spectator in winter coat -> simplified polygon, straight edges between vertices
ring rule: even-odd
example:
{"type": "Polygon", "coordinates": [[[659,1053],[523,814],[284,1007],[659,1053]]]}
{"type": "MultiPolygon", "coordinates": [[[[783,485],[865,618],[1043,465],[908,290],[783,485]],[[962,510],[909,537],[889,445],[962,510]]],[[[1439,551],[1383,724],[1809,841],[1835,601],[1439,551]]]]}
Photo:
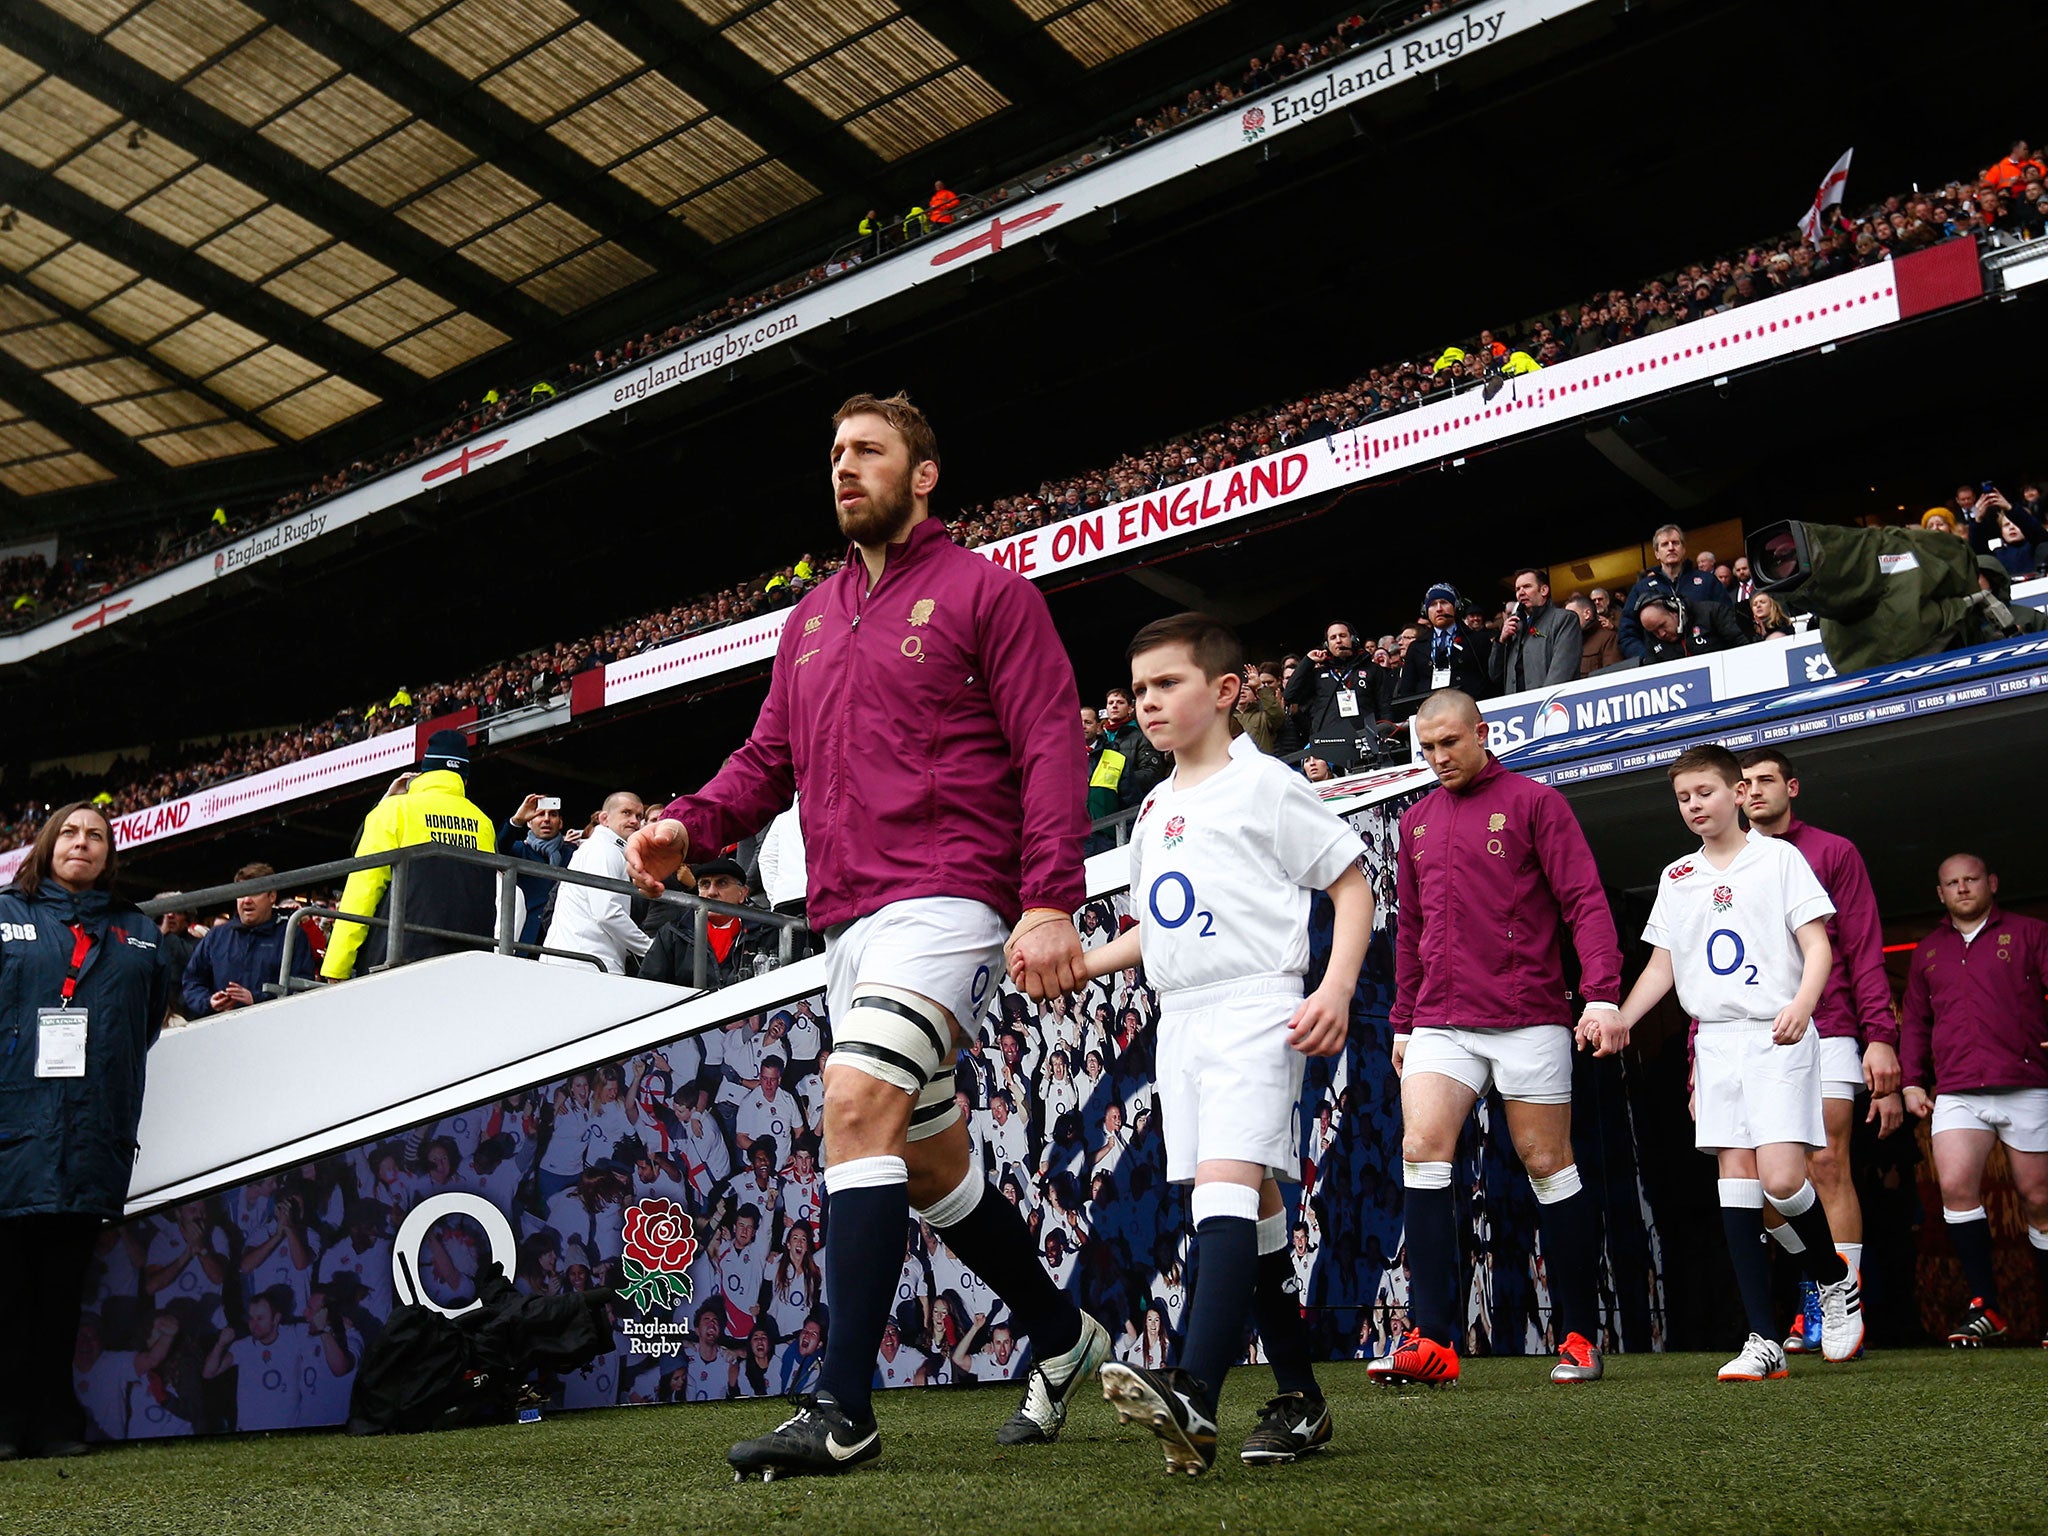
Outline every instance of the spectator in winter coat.
{"type": "Polygon", "coordinates": [[[1574,595],[1565,606],[1579,624],[1581,649],[1578,677],[1589,676],[1605,667],[1616,664],[1622,659],[1613,621],[1600,617],[1589,599],[1583,595],[1574,595]]]}
{"type": "Polygon", "coordinates": [[[1638,613],[1643,603],[1653,596],[1676,597],[1689,605],[1696,602],[1726,604],[1727,592],[1709,571],[1700,571],[1687,557],[1685,535],[1675,524],[1666,524],[1653,534],[1653,546],[1659,563],[1643,574],[1630,590],[1620,618],[1619,643],[1623,656],[1641,658],[1650,646],[1638,613]]]}
{"type": "Polygon", "coordinates": [[[1285,703],[1301,709],[1301,729],[1307,752],[1303,769],[1312,780],[1350,773],[1373,760],[1374,723],[1383,713],[1373,685],[1382,674],[1360,652],[1351,626],[1340,620],[1326,625],[1324,646],[1310,650],[1285,685],[1285,703]]]}
{"type": "MultiPolygon", "coordinates": [[[[582,833],[565,830],[559,798],[528,794],[500,832],[500,851],[510,856],[561,869],[569,866],[582,833]]],[[[517,877],[517,885],[524,904],[525,918],[519,937],[523,943],[539,944],[544,925],[544,915],[558,883],[537,875],[517,877]]]]}
{"type": "Polygon", "coordinates": [[[1490,681],[1507,693],[1519,693],[1530,689],[1554,687],[1577,677],[1582,654],[1579,629],[1571,614],[1551,603],[1551,589],[1544,571],[1527,567],[1514,574],[1515,603],[1506,614],[1498,643],[1489,650],[1488,666],[1490,681]]]}
{"type": "Polygon", "coordinates": [[[1422,613],[1426,626],[1410,646],[1401,671],[1396,711],[1403,717],[1413,714],[1425,697],[1444,688],[1453,688],[1477,698],[1491,697],[1495,691],[1489,679],[1488,652],[1492,644],[1484,631],[1468,631],[1458,620],[1461,597],[1449,583],[1437,583],[1426,591],[1422,613]]]}
{"type": "MultiPolygon", "coordinates": [[[[266,1000],[265,984],[279,981],[283,946],[292,918],[276,915],[277,892],[270,890],[236,898],[234,920],[216,923],[202,938],[182,974],[183,1012],[195,1020],[266,1000]]],[[[292,975],[310,979],[316,975],[316,954],[303,935],[294,947],[292,975]]],[[[268,863],[252,863],[239,868],[232,877],[235,883],[265,878],[276,874],[268,863]]]]}
{"type": "Polygon", "coordinates": [[[1750,642],[1747,628],[1728,604],[1704,601],[1683,603],[1667,596],[1652,595],[1640,608],[1637,615],[1649,643],[1641,658],[1642,666],[1739,647],[1750,642]]]}
{"type": "MultiPolygon", "coordinates": [[[[751,976],[758,955],[776,950],[777,931],[768,926],[714,913],[707,919],[706,987],[713,991],[751,976]]],[[[695,986],[695,913],[686,911],[676,920],[663,924],[640,964],[639,978],[686,987],[695,986]]],[[[704,899],[739,906],[753,906],[752,895],[738,862],[720,857],[693,866],[697,894],[704,899]]]]}
{"type": "Polygon", "coordinates": [[[1130,809],[1139,804],[1155,785],[1171,771],[1171,763],[1145,737],[1134,718],[1134,703],[1128,688],[1114,687],[1107,691],[1101,717],[1109,746],[1124,757],[1125,761],[1118,787],[1119,809],[1130,809]]]}

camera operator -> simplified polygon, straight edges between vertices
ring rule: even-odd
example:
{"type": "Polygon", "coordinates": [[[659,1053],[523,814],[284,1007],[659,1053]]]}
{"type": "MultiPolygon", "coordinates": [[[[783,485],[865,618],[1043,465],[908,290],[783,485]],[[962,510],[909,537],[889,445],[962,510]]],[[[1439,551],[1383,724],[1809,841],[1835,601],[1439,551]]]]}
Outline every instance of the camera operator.
{"type": "Polygon", "coordinates": [[[1487,668],[1492,681],[1511,694],[1537,688],[1553,687],[1577,678],[1582,654],[1581,633],[1578,623],[1568,611],[1552,604],[1550,586],[1545,573],[1534,568],[1524,568],[1514,573],[1514,600],[1508,607],[1497,645],[1491,648],[1487,668]]]}
{"type": "Polygon", "coordinates": [[[1361,657],[1350,625],[1336,620],[1326,627],[1324,646],[1310,650],[1285,686],[1285,702],[1303,710],[1301,725],[1307,752],[1302,768],[1309,779],[1322,780],[1352,772],[1374,761],[1380,704],[1373,684],[1381,674],[1361,657]]]}

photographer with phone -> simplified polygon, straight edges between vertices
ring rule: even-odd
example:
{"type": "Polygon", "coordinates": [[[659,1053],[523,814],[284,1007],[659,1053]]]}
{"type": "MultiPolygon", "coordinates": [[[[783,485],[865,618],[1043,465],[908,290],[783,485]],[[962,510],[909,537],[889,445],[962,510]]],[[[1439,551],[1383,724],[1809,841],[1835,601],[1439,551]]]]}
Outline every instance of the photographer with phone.
{"type": "Polygon", "coordinates": [[[1378,737],[1376,722],[1381,713],[1377,684],[1384,672],[1360,657],[1352,628],[1340,619],[1326,626],[1324,646],[1310,650],[1285,684],[1284,702],[1303,711],[1301,726],[1308,750],[1302,766],[1308,779],[1319,781],[1353,772],[1374,762],[1378,737]]]}
{"type": "Polygon", "coordinates": [[[2032,576],[2036,566],[2036,550],[2048,540],[2048,529],[2025,507],[2016,507],[1987,479],[1975,493],[1968,487],[1959,488],[1958,503],[1967,518],[1963,529],[1974,552],[1997,558],[2016,579],[2032,576]]]}
{"type": "MultiPolygon", "coordinates": [[[[560,797],[527,794],[500,834],[500,850],[512,856],[557,868],[568,868],[582,833],[565,832],[560,797]]],[[[523,943],[538,944],[544,931],[546,908],[557,883],[540,876],[519,876],[517,882],[525,914],[519,938],[523,943]]]]}

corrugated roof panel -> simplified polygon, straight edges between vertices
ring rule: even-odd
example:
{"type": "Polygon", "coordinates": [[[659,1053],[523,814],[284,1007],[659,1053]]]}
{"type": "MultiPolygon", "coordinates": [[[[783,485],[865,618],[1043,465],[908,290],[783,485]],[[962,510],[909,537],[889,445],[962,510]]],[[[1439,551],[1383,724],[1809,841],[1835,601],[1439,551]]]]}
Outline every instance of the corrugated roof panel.
{"type": "Polygon", "coordinates": [[[885,95],[959,62],[922,27],[900,18],[862,36],[850,37],[790,74],[785,83],[835,121],[843,120],[885,95]]]}
{"type": "Polygon", "coordinates": [[[56,170],[57,177],[111,208],[123,209],[152,193],[197,164],[196,157],[158,135],[145,135],[134,148],[128,148],[129,131],[124,125],[104,135],[56,170]]]}
{"type": "Polygon", "coordinates": [[[223,53],[264,24],[261,17],[235,0],[153,0],[106,34],[106,41],[167,79],[181,79],[223,53]]]}
{"type": "Polygon", "coordinates": [[[653,274],[653,268],[614,242],[606,241],[550,267],[518,285],[523,293],[560,313],[568,313],[653,274]]]}
{"type": "Polygon", "coordinates": [[[847,121],[846,129],[885,159],[893,160],[956,132],[1008,105],[1008,100],[974,72],[962,66],[948,71],[847,121]]]}
{"type": "Polygon", "coordinates": [[[58,78],[47,76],[0,109],[0,147],[36,168],[47,168],[123,120],[117,111],[58,78]]]}
{"type": "MultiPolygon", "coordinates": [[[[644,67],[641,60],[598,27],[585,22],[504,67],[484,82],[484,88],[530,121],[545,122],[569,112],[585,100],[611,91],[621,80],[644,67]]],[[[646,142],[650,134],[644,131],[635,141],[587,157],[602,164],[646,142]]],[[[681,124],[673,120],[651,131],[662,132],[681,124]]]]}
{"type": "Polygon", "coordinates": [[[187,83],[186,90],[244,125],[252,125],[280,113],[341,72],[339,65],[280,27],[272,25],[248,39],[221,60],[187,83]]]}
{"type": "Polygon", "coordinates": [[[118,292],[91,310],[91,317],[117,334],[137,343],[145,343],[200,313],[204,307],[152,279],[143,279],[118,292]]]}
{"type": "Polygon", "coordinates": [[[135,437],[222,420],[226,415],[218,406],[189,391],[169,390],[94,406],[94,414],[128,436],[135,437]]]}
{"type": "Polygon", "coordinates": [[[490,325],[464,312],[457,312],[444,321],[388,347],[384,354],[399,364],[425,377],[435,377],[506,344],[511,338],[490,325]]]}
{"type": "Polygon", "coordinates": [[[56,314],[20,288],[10,285],[0,286],[0,331],[9,331],[23,327],[44,324],[57,318],[56,314]]]}
{"type": "Polygon", "coordinates": [[[45,74],[41,67],[21,55],[0,46],[0,101],[7,100],[33,86],[45,74]]]}
{"type": "Polygon", "coordinates": [[[322,315],[390,281],[396,274],[394,270],[345,242],[336,242],[270,278],[263,285],[265,290],[309,314],[322,315]]]}
{"type": "Polygon", "coordinates": [[[466,147],[431,125],[414,120],[333,167],[330,173],[339,182],[380,206],[388,208],[425,186],[477,160],[466,147]]]}
{"type": "MultiPolygon", "coordinates": [[[[705,107],[658,73],[649,71],[624,81],[615,88],[548,126],[550,134],[596,164],[607,167],[680,130],[694,132],[707,122],[705,107]]],[[[629,179],[627,184],[662,207],[691,188],[680,184],[666,197],[649,194],[629,179]]],[[[747,145],[746,160],[758,156],[760,151],[735,130],[732,135],[747,145]]]]}
{"type": "Polygon", "coordinates": [[[16,210],[15,228],[0,237],[0,263],[15,271],[22,271],[71,243],[68,235],[24,212],[16,210]]]}
{"type": "Polygon", "coordinates": [[[251,413],[325,376],[325,370],[283,347],[271,344],[204,380],[208,388],[251,413]]]}
{"type": "Polygon", "coordinates": [[[449,302],[407,278],[382,286],[327,316],[329,325],[368,346],[380,348],[407,334],[448,314],[454,308],[449,302]]]}
{"type": "Polygon", "coordinates": [[[577,12],[556,0],[461,0],[411,33],[412,41],[472,82],[517,53],[530,48],[548,35],[577,23],[577,12]]]}
{"type": "Polygon", "coordinates": [[[46,372],[108,355],[112,349],[82,328],[65,321],[11,331],[0,336],[0,348],[26,367],[38,372],[46,372]]]}
{"type": "Polygon", "coordinates": [[[780,161],[771,160],[690,197],[675,210],[684,217],[690,229],[713,241],[723,240],[763,222],[816,196],[816,188],[780,161]]]}
{"type": "Polygon", "coordinates": [[[1089,0],[1078,5],[1069,0],[1012,0],[1029,16],[1040,23],[1055,42],[1083,65],[1091,69],[1221,8],[1229,0],[1089,0]]]}
{"type": "Polygon", "coordinates": [[[354,0],[358,7],[395,30],[405,32],[447,6],[452,0],[354,0]]]}
{"type": "Polygon", "coordinates": [[[274,202],[233,225],[198,249],[200,255],[246,281],[256,282],[332,241],[328,231],[274,202]]]}
{"type": "Polygon", "coordinates": [[[355,76],[342,76],[260,128],[263,138],[316,168],[324,170],[405,121],[409,114],[387,95],[355,76]]]}
{"type": "Polygon", "coordinates": [[[46,376],[48,381],[83,403],[90,405],[171,388],[171,382],[138,360],[122,357],[111,357],[51,372],[46,376]]]}
{"type": "Polygon", "coordinates": [[[352,384],[339,376],[329,375],[319,381],[277,402],[260,413],[261,420],[293,440],[302,439],[347,419],[379,403],[379,397],[352,384]]]}
{"type": "Polygon", "coordinates": [[[141,439],[139,445],[166,464],[181,467],[273,447],[273,441],[252,428],[236,422],[223,422],[141,439]]]}
{"type": "Polygon", "coordinates": [[[26,458],[61,452],[70,448],[68,442],[42,423],[28,420],[10,420],[0,426],[0,461],[18,461],[26,458]]]}
{"type": "Polygon", "coordinates": [[[87,309],[136,280],[139,275],[135,270],[89,246],[75,242],[51,255],[26,274],[32,284],[77,309],[87,309]]]}
{"type": "MultiPolygon", "coordinates": [[[[466,173],[428,191],[396,211],[399,217],[441,243],[455,248],[479,232],[533,206],[538,199],[524,185],[493,165],[479,163],[466,173]]],[[[531,267],[498,275],[509,277],[520,275],[531,267]]],[[[595,233],[586,229],[585,240],[595,233]]]]}
{"type": "Polygon", "coordinates": [[[129,217],[184,247],[193,248],[225,226],[265,205],[262,196],[212,165],[201,165],[130,209],[129,217]]]}
{"type": "Polygon", "coordinates": [[[137,0],[41,0],[45,6],[89,32],[98,35],[115,25],[136,8],[137,0]]]}
{"type": "Polygon", "coordinates": [[[183,327],[152,344],[150,352],[189,377],[202,378],[263,346],[265,337],[216,313],[205,312],[183,327]]]}
{"type": "Polygon", "coordinates": [[[115,479],[113,473],[86,454],[74,452],[12,465],[0,465],[0,482],[16,493],[26,497],[115,479]]]}

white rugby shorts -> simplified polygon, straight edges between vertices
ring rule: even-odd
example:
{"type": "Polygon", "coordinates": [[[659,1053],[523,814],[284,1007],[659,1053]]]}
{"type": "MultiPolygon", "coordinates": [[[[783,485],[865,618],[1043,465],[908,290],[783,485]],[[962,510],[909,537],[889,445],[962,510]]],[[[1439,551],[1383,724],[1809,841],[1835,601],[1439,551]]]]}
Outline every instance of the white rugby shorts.
{"type": "Polygon", "coordinates": [[[1792,1142],[1818,1149],[1826,1144],[1822,1103],[1819,1034],[1810,1026],[1800,1041],[1784,1046],[1774,1043],[1769,1022],[1701,1026],[1695,1045],[1696,1147],[1705,1152],[1792,1142]]]}
{"type": "MultiPolygon", "coordinates": [[[[826,940],[827,1002],[834,1028],[834,1044],[843,1043],[850,1007],[864,985],[884,985],[913,992],[945,1008],[962,1034],[971,1038],[1003,972],[1003,947],[1011,931],[1000,915],[988,905],[965,898],[929,897],[896,901],[845,926],[826,940]]],[[[885,1073],[873,1071],[863,1058],[835,1053],[834,1059],[892,1081],[885,1073]]]]}
{"type": "Polygon", "coordinates": [[[1262,1165],[1274,1178],[1299,1181],[1301,1138],[1300,1100],[1307,1057],[1287,1044],[1287,1029],[1305,994],[1300,976],[1243,979],[1162,994],[1155,1067],[1158,1105],[1167,1156],[1167,1178],[1173,1183],[1192,1183],[1200,1162],[1225,1158],[1262,1165]]]}
{"type": "Polygon", "coordinates": [[[1938,1092],[1931,1117],[1931,1132],[1937,1135],[1948,1129],[1992,1130],[2007,1147],[2023,1152],[2048,1152],[2048,1088],[2015,1088],[1956,1093],[1938,1092]]]}
{"type": "Polygon", "coordinates": [[[1496,1086],[1504,1099],[1541,1104],[1569,1104],[1572,1099],[1572,1029],[1560,1025],[1540,1024],[1508,1029],[1472,1029],[1452,1027],[1418,1027],[1410,1034],[1403,1063],[1403,1078],[1427,1072],[1451,1077],[1481,1097],[1496,1086]]]}
{"type": "Polygon", "coordinates": [[[1823,1099],[1855,1101],[1866,1090],[1860,1044],[1854,1037],[1822,1037],[1819,1044],[1819,1059],[1823,1099]]]}

